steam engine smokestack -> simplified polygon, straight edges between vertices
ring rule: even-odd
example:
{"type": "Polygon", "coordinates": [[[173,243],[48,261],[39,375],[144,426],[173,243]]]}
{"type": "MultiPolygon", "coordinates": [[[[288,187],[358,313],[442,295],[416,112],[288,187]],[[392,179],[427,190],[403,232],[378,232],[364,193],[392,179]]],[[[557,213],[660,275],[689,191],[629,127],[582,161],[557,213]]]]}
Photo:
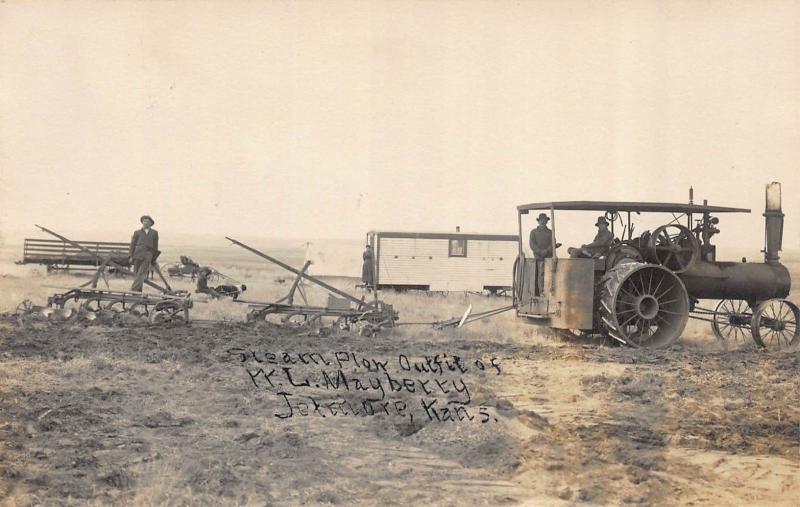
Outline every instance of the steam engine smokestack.
{"type": "Polygon", "coordinates": [[[779,182],[772,182],[766,186],[766,205],[764,214],[765,220],[765,244],[764,251],[766,263],[776,263],[780,260],[779,252],[782,248],[782,242],[784,215],[781,208],[781,188],[779,182]]]}

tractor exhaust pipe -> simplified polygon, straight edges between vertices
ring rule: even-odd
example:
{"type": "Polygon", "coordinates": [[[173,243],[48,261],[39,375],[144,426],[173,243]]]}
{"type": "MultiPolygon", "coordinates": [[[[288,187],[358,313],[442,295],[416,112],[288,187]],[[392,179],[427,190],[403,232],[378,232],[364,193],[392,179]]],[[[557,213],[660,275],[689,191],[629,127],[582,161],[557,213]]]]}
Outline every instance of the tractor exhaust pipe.
{"type": "Polygon", "coordinates": [[[779,182],[772,182],[766,186],[766,203],[764,215],[765,219],[765,246],[763,251],[766,263],[779,263],[779,252],[782,248],[782,242],[784,215],[781,208],[781,188],[779,182]]]}

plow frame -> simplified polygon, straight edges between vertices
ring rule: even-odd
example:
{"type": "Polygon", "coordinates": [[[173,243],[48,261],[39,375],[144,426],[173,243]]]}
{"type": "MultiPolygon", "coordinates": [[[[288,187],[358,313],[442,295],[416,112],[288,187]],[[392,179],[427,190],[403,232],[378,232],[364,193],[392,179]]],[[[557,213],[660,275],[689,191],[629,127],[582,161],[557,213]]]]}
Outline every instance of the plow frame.
{"type": "Polygon", "coordinates": [[[323,317],[336,317],[335,325],[344,330],[354,325],[361,326],[362,335],[371,335],[384,327],[394,327],[399,316],[392,306],[377,299],[377,290],[371,303],[338,289],[307,273],[310,264],[308,260],[301,269],[296,269],[276,259],[230,237],[225,237],[231,242],[295,274],[295,279],[287,295],[276,302],[263,302],[236,300],[236,302],[248,304],[250,311],[247,317],[248,322],[263,320],[269,315],[283,315],[282,322],[291,322],[294,317],[302,318],[301,324],[312,325],[320,322],[323,317]],[[329,301],[338,302],[340,307],[300,305],[293,304],[295,292],[299,291],[304,303],[308,303],[300,284],[303,279],[321,287],[331,294],[329,301]],[[345,302],[348,306],[344,307],[345,302]]]}
{"type": "Polygon", "coordinates": [[[165,284],[166,288],[146,278],[144,283],[159,291],[159,294],[125,291],[101,290],[96,288],[99,280],[105,279],[106,269],[112,269],[130,275],[134,274],[130,269],[117,263],[110,255],[102,256],[80,244],[66,237],[37,224],[36,227],[95,259],[98,264],[96,272],[92,279],[79,287],[64,289],[68,292],[54,294],[48,298],[48,307],[63,310],[66,303],[73,301],[80,302],[80,311],[96,314],[106,310],[116,313],[129,313],[152,318],[153,322],[189,321],[189,310],[192,306],[190,295],[184,291],[174,291],[169,285],[155,262],[151,266],[165,284]]]}
{"type": "Polygon", "coordinates": [[[80,308],[87,312],[98,313],[103,310],[108,310],[118,313],[132,313],[147,317],[151,317],[154,322],[161,322],[180,321],[189,322],[189,310],[192,306],[192,300],[188,297],[160,295],[133,292],[75,288],[63,293],[55,294],[48,298],[48,306],[63,310],[66,303],[73,301],[81,301],[80,308]]]}

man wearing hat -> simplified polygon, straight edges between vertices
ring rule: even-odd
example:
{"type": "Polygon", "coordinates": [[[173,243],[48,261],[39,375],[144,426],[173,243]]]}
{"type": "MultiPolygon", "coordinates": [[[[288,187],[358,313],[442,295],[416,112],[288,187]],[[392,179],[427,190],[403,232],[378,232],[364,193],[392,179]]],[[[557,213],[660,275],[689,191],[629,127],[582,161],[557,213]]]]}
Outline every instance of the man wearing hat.
{"type": "Polygon", "coordinates": [[[609,223],[603,216],[599,216],[595,225],[599,229],[592,243],[583,245],[579,248],[569,248],[568,252],[571,257],[586,257],[588,258],[601,256],[605,254],[612,243],[614,239],[613,233],[608,229],[609,223]]]}
{"type": "Polygon", "coordinates": [[[537,294],[541,294],[544,284],[544,259],[549,258],[553,256],[553,238],[552,231],[548,228],[547,224],[550,218],[546,213],[540,213],[537,218],[538,226],[531,230],[529,242],[533,254],[536,261],[537,283],[537,294]]]}
{"type": "Polygon", "coordinates": [[[129,256],[131,262],[134,266],[135,278],[130,290],[141,292],[145,281],[149,273],[151,265],[161,252],[158,249],[158,232],[152,228],[154,221],[151,216],[145,215],[140,218],[143,227],[134,232],[131,240],[129,256]]]}
{"type": "Polygon", "coordinates": [[[540,213],[537,219],[539,225],[535,229],[531,230],[530,237],[530,246],[535,258],[539,261],[553,256],[552,232],[547,225],[549,218],[545,213],[540,213]]]}
{"type": "Polygon", "coordinates": [[[374,253],[371,245],[367,244],[364,252],[362,256],[363,261],[362,266],[362,281],[366,289],[371,289],[374,284],[374,253]]]}

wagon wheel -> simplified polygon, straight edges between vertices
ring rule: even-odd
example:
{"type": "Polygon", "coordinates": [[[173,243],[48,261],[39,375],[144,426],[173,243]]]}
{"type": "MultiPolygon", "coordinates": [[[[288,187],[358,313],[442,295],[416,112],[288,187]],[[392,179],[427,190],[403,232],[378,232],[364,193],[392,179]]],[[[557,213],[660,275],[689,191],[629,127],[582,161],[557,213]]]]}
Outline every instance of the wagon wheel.
{"type": "Polygon", "coordinates": [[[648,240],[648,254],[652,260],[676,273],[682,273],[691,267],[699,256],[700,247],[697,239],[688,228],[677,224],[672,224],[658,227],[648,240]]]}
{"type": "Polygon", "coordinates": [[[711,326],[716,337],[727,346],[741,347],[751,336],[751,323],[753,314],[749,304],[742,300],[737,300],[725,299],[720,301],[715,309],[712,320],[711,326]]]}
{"type": "Polygon", "coordinates": [[[754,313],[751,325],[752,337],[759,346],[772,349],[777,349],[800,343],[800,331],[797,326],[800,319],[800,309],[793,303],[785,299],[770,299],[759,304],[754,313]]]}

